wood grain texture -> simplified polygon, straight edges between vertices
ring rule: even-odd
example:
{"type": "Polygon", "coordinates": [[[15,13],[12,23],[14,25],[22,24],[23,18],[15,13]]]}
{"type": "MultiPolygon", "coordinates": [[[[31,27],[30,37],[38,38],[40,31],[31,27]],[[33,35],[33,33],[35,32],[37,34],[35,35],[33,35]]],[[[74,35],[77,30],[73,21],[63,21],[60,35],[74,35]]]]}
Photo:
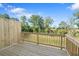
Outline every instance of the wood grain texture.
{"type": "Polygon", "coordinates": [[[65,50],[61,50],[55,47],[48,46],[44,45],[39,45],[41,44],[38,45],[34,43],[27,42],[23,42],[25,43],[15,45],[6,49],[1,50],[0,53],[1,56],[68,56],[67,52],[65,50]]]}
{"type": "Polygon", "coordinates": [[[21,30],[21,26],[20,22],[15,20],[9,19],[0,18],[0,49],[11,45],[17,43],[19,42],[17,41],[20,41],[21,30]]]}

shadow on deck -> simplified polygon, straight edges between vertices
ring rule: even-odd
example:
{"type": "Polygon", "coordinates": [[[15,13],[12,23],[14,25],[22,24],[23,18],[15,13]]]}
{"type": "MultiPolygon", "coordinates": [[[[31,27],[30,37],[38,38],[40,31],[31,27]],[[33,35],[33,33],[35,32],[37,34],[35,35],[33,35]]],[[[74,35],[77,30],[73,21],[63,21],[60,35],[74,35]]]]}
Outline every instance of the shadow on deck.
{"type": "Polygon", "coordinates": [[[3,56],[68,56],[67,52],[65,50],[57,49],[59,48],[48,46],[38,44],[40,45],[38,45],[34,43],[33,43],[25,42],[27,43],[19,44],[15,45],[2,50],[0,50],[0,55],[3,56]]]}

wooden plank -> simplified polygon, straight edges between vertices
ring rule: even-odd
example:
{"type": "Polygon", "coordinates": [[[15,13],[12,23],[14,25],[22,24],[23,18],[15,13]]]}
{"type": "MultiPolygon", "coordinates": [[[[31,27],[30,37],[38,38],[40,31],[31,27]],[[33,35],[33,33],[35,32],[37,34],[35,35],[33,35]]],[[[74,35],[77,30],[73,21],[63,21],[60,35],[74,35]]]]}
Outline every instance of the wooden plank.
{"type": "Polygon", "coordinates": [[[8,46],[9,44],[9,38],[8,40],[9,37],[8,28],[9,30],[8,25],[8,21],[9,20],[5,19],[4,24],[4,35],[5,37],[4,38],[5,46],[8,46]]]}
{"type": "Polygon", "coordinates": [[[19,22],[17,22],[17,39],[18,43],[19,43],[23,42],[21,36],[21,23],[19,22]]]}
{"type": "Polygon", "coordinates": [[[79,45],[79,41],[76,41],[78,40],[70,36],[66,35],[66,39],[67,37],[66,42],[66,48],[70,55],[75,56],[77,56],[79,51],[78,52],[79,45]]]}
{"type": "Polygon", "coordinates": [[[9,55],[20,56],[24,56],[22,55],[27,56],[68,56],[66,52],[66,51],[61,50],[57,48],[43,45],[38,45],[33,43],[25,42],[27,43],[19,44],[15,45],[6,49],[0,51],[0,55],[11,56],[9,55]]]}
{"type": "Polygon", "coordinates": [[[14,25],[12,20],[10,20],[9,22],[9,26],[10,28],[9,29],[10,41],[11,46],[13,43],[13,41],[14,37],[13,39],[14,28],[13,30],[14,25]]]}
{"type": "Polygon", "coordinates": [[[0,18],[0,48],[3,48],[11,45],[17,43],[17,40],[20,40],[21,34],[21,23],[18,21],[11,20],[7,19],[0,18]]]}
{"type": "Polygon", "coordinates": [[[73,37],[69,35],[66,35],[66,38],[79,47],[79,40],[78,40],[73,37]]]}
{"type": "Polygon", "coordinates": [[[2,19],[0,19],[0,48],[3,48],[4,46],[4,20],[2,19]]]}

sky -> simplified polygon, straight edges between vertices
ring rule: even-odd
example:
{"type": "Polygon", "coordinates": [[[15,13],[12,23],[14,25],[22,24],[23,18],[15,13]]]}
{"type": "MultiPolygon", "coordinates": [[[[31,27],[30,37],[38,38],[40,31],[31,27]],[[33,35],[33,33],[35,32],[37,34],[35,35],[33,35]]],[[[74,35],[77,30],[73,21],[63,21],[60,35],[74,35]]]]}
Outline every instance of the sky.
{"type": "Polygon", "coordinates": [[[0,14],[6,13],[10,15],[10,17],[20,18],[20,16],[25,15],[28,19],[31,15],[36,14],[34,15],[39,15],[45,17],[46,17],[50,16],[54,21],[53,26],[58,26],[58,24],[62,21],[68,21],[72,16],[75,11],[75,10],[79,9],[79,4],[77,3],[3,3],[1,4],[0,2],[0,14]]]}

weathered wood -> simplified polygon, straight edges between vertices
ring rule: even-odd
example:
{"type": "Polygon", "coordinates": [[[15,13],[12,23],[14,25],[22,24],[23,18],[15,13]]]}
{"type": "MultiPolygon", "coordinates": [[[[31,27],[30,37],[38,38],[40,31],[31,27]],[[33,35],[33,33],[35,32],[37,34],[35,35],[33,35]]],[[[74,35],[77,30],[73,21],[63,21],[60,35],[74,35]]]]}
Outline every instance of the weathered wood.
{"type": "Polygon", "coordinates": [[[66,35],[66,48],[68,52],[71,56],[79,56],[79,41],[71,36],[70,35],[66,35]]]}
{"type": "Polygon", "coordinates": [[[3,48],[11,45],[17,43],[18,40],[22,40],[20,39],[21,35],[20,37],[21,31],[21,26],[19,21],[17,21],[9,19],[0,18],[0,48],[3,48]]]}
{"type": "Polygon", "coordinates": [[[63,39],[61,35],[61,37],[61,51],[62,49],[62,45],[63,39]]]}
{"type": "Polygon", "coordinates": [[[39,44],[39,34],[37,32],[37,44],[39,44]]]}
{"type": "Polygon", "coordinates": [[[65,36],[57,35],[53,35],[45,34],[41,33],[43,34],[37,33],[26,32],[22,32],[22,38],[25,38],[22,40],[27,41],[34,42],[38,44],[41,43],[39,44],[43,44],[47,45],[60,47],[61,49],[66,45],[63,43],[61,43],[65,41],[63,37],[65,36]]]}
{"type": "Polygon", "coordinates": [[[78,40],[75,38],[69,35],[66,35],[66,38],[79,47],[79,40],[78,40]]]}
{"type": "Polygon", "coordinates": [[[38,44],[40,45],[38,45],[34,43],[26,42],[22,44],[18,44],[11,47],[5,48],[7,49],[0,50],[0,56],[68,56],[66,51],[58,49],[59,48],[48,46],[38,44]]]}

